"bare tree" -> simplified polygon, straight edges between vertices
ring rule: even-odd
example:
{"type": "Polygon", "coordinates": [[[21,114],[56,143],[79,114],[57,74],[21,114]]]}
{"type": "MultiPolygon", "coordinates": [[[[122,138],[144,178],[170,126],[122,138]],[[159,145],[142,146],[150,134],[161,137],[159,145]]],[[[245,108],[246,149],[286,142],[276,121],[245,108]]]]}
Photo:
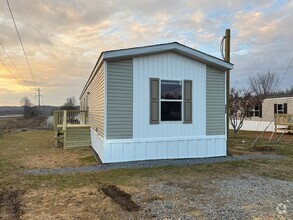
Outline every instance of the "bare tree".
{"type": "Polygon", "coordinates": [[[285,94],[293,94],[293,85],[291,85],[291,87],[286,89],[285,94]]]}
{"type": "Polygon", "coordinates": [[[23,107],[31,107],[32,105],[31,101],[30,100],[27,96],[25,96],[21,98],[20,102],[23,107]]]}
{"type": "Polygon", "coordinates": [[[252,92],[257,95],[268,95],[273,93],[276,92],[280,83],[280,76],[277,74],[269,71],[266,73],[259,73],[256,75],[252,76],[248,78],[248,84],[252,92]]]}
{"type": "Polygon", "coordinates": [[[66,110],[74,110],[76,107],[76,102],[77,104],[76,98],[72,96],[72,97],[67,98],[66,101],[61,108],[61,109],[66,110]]]}
{"type": "Polygon", "coordinates": [[[27,96],[25,96],[21,98],[20,102],[23,108],[24,112],[24,118],[28,118],[33,117],[38,115],[38,112],[36,107],[34,107],[30,100],[27,96]]]}
{"type": "Polygon", "coordinates": [[[248,91],[248,90],[232,88],[230,92],[229,107],[229,121],[233,128],[234,136],[234,138],[243,125],[244,120],[247,116],[249,111],[256,106],[261,104],[262,100],[261,96],[257,96],[257,95],[253,96],[252,92],[248,91]]]}

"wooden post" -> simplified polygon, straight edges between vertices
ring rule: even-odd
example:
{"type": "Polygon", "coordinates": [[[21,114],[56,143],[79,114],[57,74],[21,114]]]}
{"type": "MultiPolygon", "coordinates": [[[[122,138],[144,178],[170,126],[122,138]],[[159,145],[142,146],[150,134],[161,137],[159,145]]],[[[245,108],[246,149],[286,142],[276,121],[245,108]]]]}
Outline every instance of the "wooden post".
{"type": "Polygon", "coordinates": [[[56,148],[58,145],[59,140],[58,139],[58,121],[59,111],[58,113],[55,109],[54,114],[54,144],[56,148]]]}
{"type": "Polygon", "coordinates": [[[67,128],[67,110],[64,110],[63,117],[63,123],[62,128],[64,132],[67,128]]]}
{"type": "Polygon", "coordinates": [[[58,127],[58,114],[56,110],[54,112],[54,130],[56,131],[58,127]]]}
{"type": "MultiPolygon", "coordinates": [[[[226,120],[227,144],[227,150],[228,150],[229,132],[229,106],[230,82],[230,70],[227,70],[226,81],[226,120]]],[[[225,60],[226,62],[230,62],[230,29],[226,29],[225,34],[225,60]]]]}
{"type": "Polygon", "coordinates": [[[277,131],[277,115],[274,115],[275,121],[275,134],[277,131]]]}

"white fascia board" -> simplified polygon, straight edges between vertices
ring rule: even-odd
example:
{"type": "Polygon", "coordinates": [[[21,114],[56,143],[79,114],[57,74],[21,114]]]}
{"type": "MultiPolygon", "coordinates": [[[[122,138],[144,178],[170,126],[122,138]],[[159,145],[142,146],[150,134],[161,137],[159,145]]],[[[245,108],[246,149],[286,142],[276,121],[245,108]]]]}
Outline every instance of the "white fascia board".
{"type": "Polygon", "coordinates": [[[143,47],[133,48],[114,51],[110,51],[104,52],[104,58],[105,60],[120,59],[146,55],[165,52],[170,51],[174,51],[182,54],[189,57],[218,68],[225,70],[230,70],[233,68],[233,64],[227,62],[220,59],[204,53],[188,47],[180,44],[178,43],[171,43],[169,44],[158,45],[143,47]]]}

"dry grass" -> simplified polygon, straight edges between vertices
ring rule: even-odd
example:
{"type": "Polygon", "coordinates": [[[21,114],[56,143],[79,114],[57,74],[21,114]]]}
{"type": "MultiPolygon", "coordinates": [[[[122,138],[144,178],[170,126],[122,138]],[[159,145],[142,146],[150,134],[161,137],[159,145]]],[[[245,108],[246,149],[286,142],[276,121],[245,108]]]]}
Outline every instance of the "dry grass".
{"type": "Polygon", "coordinates": [[[4,155],[6,160],[8,159],[24,169],[49,168],[65,167],[72,166],[79,166],[83,165],[94,164],[93,156],[90,148],[83,148],[68,150],[64,150],[61,148],[54,148],[54,135],[53,131],[28,131],[26,132],[8,133],[3,135],[3,137],[0,141],[1,150],[4,155]]]}
{"type": "Polygon", "coordinates": [[[5,132],[12,132],[16,130],[20,130],[22,129],[26,130],[29,129],[33,129],[46,128],[46,118],[44,117],[35,117],[26,119],[22,117],[13,117],[11,118],[0,118],[0,131],[5,132]]]}
{"type": "MultiPolygon", "coordinates": [[[[2,192],[6,190],[24,192],[21,201],[24,219],[75,219],[103,219],[108,218],[113,219],[142,218],[140,217],[152,218],[145,213],[128,213],[99,190],[108,185],[114,185],[133,196],[133,200],[144,209],[148,204],[160,201],[174,201],[184,210],[201,218],[202,214],[197,210],[186,210],[176,194],[157,195],[149,192],[149,185],[166,183],[166,187],[183,189],[191,195],[203,195],[213,193],[211,188],[206,188],[204,183],[215,181],[244,173],[252,174],[293,181],[293,136],[286,135],[280,144],[269,144],[271,151],[258,151],[258,148],[250,148],[250,143],[257,134],[252,132],[240,132],[239,136],[230,140],[229,154],[239,154],[270,153],[286,155],[286,159],[276,160],[258,160],[231,162],[216,164],[200,165],[181,167],[170,166],[141,169],[125,169],[94,173],[56,175],[28,176],[20,174],[21,170],[36,168],[49,168],[90,165],[95,163],[90,149],[86,148],[82,149],[64,150],[60,148],[54,148],[53,137],[53,131],[31,131],[27,132],[4,133],[0,141],[0,188],[2,192]]],[[[257,146],[267,145],[263,138],[257,146]]],[[[265,133],[265,137],[270,135],[265,133]]]]}

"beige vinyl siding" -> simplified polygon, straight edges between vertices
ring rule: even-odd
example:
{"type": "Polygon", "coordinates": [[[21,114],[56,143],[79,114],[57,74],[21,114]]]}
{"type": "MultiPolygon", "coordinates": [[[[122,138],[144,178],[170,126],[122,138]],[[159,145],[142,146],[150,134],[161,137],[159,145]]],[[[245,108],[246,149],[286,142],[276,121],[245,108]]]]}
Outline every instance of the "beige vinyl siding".
{"type": "Polygon", "coordinates": [[[215,69],[212,67],[207,66],[206,71],[207,76],[206,77],[206,135],[225,135],[225,72],[215,69]]]}
{"type": "Polygon", "coordinates": [[[133,59],[126,59],[128,60],[108,61],[107,64],[107,139],[132,138],[133,136],[133,59]]]}
{"type": "Polygon", "coordinates": [[[104,63],[102,63],[102,65],[98,68],[97,73],[90,84],[86,91],[81,99],[82,100],[83,100],[84,109],[86,110],[86,105],[87,95],[88,97],[88,103],[89,119],[89,123],[92,129],[93,129],[102,137],[104,137],[104,99],[105,95],[104,88],[104,76],[105,78],[104,69],[104,63]]]}
{"type": "Polygon", "coordinates": [[[270,122],[274,120],[274,104],[282,104],[287,103],[287,114],[293,114],[293,97],[284,97],[280,98],[268,98],[263,100],[262,107],[262,118],[258,117],[251,117],[244,119],[246,120],[259,121],[270,122]]]}

